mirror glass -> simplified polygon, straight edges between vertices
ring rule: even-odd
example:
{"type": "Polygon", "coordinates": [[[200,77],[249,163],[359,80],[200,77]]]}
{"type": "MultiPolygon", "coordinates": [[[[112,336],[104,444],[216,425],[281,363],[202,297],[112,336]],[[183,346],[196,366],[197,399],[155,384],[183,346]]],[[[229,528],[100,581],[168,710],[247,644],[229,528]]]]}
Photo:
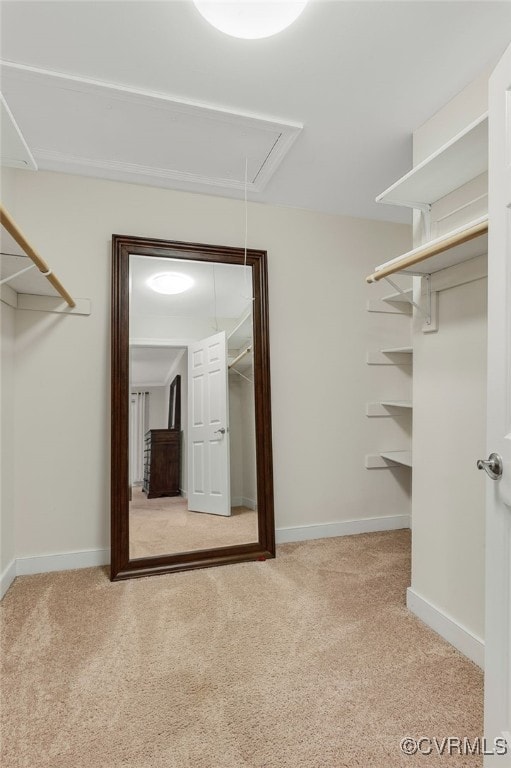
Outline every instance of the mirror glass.
{"type": "Polygon", "coordinates": [[[261,250],[118,235],[112,235],[111,413],[111,580],[116,580],[275,557],[272,454],[267,253],[261,250]]]}
{"type": "Polygon", "coordinates": [[[258,542],[258,534],[254,382],[252,270],[250,266],[180,259],[178,255],[163,258],[129,254],[129,560],[258,542]]]}

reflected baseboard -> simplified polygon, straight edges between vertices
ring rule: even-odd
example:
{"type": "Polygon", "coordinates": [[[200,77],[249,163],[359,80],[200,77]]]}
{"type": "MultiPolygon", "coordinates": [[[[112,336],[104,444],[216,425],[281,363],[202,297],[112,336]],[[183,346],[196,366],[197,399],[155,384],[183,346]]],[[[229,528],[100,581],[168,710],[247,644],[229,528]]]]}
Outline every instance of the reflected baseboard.
{"type": "MultiPolygon", "coordinates": [[[[234,495],[231,499],[231,507],[238,507],[242,506],[252,510],[257,510],[257,504],[256,500],[246,497],[236,497],[234,495]]],[[[184,501],[187,501],[187,494],[186,490],[180,488],[180,495],[184,501]]]]}
{"type": "Polygon", "coordinates": [[[231,497],[231,507],[245,507],[252,510],[257,510],[257,503],[255,500],[244,497],[231,497]]]}

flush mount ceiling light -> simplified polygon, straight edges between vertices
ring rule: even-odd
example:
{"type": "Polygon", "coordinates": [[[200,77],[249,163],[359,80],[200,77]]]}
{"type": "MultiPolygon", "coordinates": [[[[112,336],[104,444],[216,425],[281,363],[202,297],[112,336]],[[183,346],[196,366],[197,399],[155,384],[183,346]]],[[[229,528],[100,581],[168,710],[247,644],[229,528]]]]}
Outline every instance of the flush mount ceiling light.
{"type": "Polygon", "coordinates": [[[222,2],[215,0],[193,0],[194,4],[203,17],[214,27],[231,36],[247,39],[257,39],[269,37],[276,34],[291,25],[300,16],[309,0],[226,0],[222,2]]]}
{"type": "Polygon", "coordinates": [[[191,288],[194,282],[192,278],[182,273],[170,272],[155,274],[147,281],[147,285],[153,290],[158,293],[168,295],[181,293],[191,288]]]}

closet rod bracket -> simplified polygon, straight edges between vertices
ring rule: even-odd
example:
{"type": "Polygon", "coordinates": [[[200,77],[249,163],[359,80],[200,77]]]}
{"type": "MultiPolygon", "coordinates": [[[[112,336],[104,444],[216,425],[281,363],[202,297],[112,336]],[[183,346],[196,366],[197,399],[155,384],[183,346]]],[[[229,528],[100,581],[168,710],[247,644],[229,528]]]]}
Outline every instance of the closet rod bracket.
{"type": "Polygon", "coordinates": [[[387,276],[383,278],[400,294],[425,318],[425,322],[427,325],[431,324],[431,286],[430,275],[426,275],[427,280],[426,283],[426,302],[427,310],[425,311],[421,305],[420,305],[407,295],[405,291],[397,284],[387,276]]]}

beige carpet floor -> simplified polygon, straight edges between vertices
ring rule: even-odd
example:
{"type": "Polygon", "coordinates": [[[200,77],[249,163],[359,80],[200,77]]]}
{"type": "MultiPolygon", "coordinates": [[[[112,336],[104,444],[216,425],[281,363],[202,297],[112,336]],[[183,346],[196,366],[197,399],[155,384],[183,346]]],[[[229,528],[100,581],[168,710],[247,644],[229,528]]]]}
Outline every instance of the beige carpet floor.
{"type": "Polygon", "coordinates": [[[130,533],[130,558],[136,558],[221,547],[258,541],[258,531],[257,512],[244,507],[234,507],[229,517],[187,511],[187,501],[180,497],[160,497],[149,500],[139,487],[133,487],[130,505],[129,527],[130,533]]]}
{"type": "Polygon", "coordinates": [[[409,578],[409,537],[405,530],[291,544],[279,547],[277,559],[110,584],[105,569],[97,568],[18,578],[2,602],[2,768],[346,768],[398,768],[402,766],[481,766],[481,757],[405,757],[398,746],[404,736],[481,736],[482,727],[482,672],[405,610],[404,601],[409,578]]]}

